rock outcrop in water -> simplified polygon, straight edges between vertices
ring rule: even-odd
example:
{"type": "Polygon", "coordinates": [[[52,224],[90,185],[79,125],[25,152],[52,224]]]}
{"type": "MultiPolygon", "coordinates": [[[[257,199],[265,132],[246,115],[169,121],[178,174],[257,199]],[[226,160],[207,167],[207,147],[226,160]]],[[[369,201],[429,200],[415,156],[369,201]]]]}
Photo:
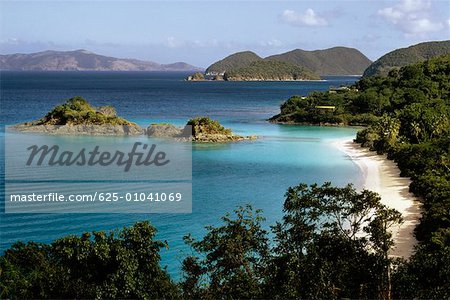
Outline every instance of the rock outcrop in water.
{"type": "Polygon", "coordinates": [[[188,121],[187,126],[191,127],[192,136],[192,140],[198,142],[229,142],[246,140],[251,139],[256,139],[256,136],[247,136],[247,137],[236,135],[232,133],[231,129],[224,128],[219,122],[211,119],[207,117],[198,117],[188,121]]]}
{"type": "Polygon", "coordinates": [[[85,135],[108,136],[131,136],[142,135],[145,130],[138,126],[122,125],[112,125],[108,124],[102,125],[30,125],[20,124],[13,127],[13,129],[23,132],[32,133],[41,133],[57,135],[85,135]]]}
{"type": "Polygon", "coordinates": [[[161,124],[152,124],[148,127],[147,128],[146,132],[148,136],[160,138],[166,138],[171,137],[169,138],[181,137],[182,133],[183,133],[183,129],[177,127],[172,124],[163,123],[161,124]]]}
{"type": "Polygon", "coordinates": [[[186,78],[187,81],[203,81],[205,80],[205,76],[201,73],[199,72],[197,72],[191,75],[186,78]]]}
{"type": "Polygon", "coordinates": [[[110,106],[105,106],[97,108],[90,105],[86,100],[81,97],[75,97],[67,100],[64,104],[55,107],[41,119],[35,121],[17,125],[11,128],[23,132],[30,132],[51,134],[74,135],[141,135],[146,131],[136,124],[117,116],[114,107],[110,106]]]}
{"type": "Polygon", "coordinates": [[[189,120],[184,128],[179,128],[171,124],[164,123],[160,124],[151,124],[146,130],[136,124],[126,120],[117,116],[115,109],[111,106],[105,106],[97,108],[90,105],[86,100],[81,97],[75,97],[68,100],[63,104],[55,107],[41,119],[31,122],[16,125],[11,128],[20,132],[36,133],[40,133],[60,135],[72,135],[125,136],[146,135],[159,138],[175,138],[181,140],[189,140],[197,142],[229,142],[257,138],[253,136],[246,137],[233,134],[231,130],[223,127],[219,122],[206,117],[199,117],[189,120]]]}
{"type": "Polygon", "coordinates": [[[148,136],[163,138],[172,138],[187,139],[196,142],[220,143],[256,139],[256,136],[246,136],[246,137],[233,134],[231,130],[223,127],[219,122],[206,117],[198,117],[188,121],[184,128],[178,128],[171,124],[152,124],[147,129],[148,136]]]}

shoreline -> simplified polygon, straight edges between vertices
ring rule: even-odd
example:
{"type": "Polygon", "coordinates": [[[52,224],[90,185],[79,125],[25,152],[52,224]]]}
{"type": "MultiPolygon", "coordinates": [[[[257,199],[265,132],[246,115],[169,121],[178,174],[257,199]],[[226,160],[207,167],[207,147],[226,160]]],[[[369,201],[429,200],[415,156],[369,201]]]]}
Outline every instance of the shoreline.
{"type": "Polygon", "coordinates": [[[403,223],[399,226],[395,226],[390,229],[392,233],[395,244],[390,252],[390,257],[401,257],[408,259],[414,252],[414,246],[418,243],[414,236],[414,230],[418,223],[421,216],[421,212],[419,203],[417,199],[413,194],[409,192],[410,179],[405,177],[400,177],[400,171],[395,162],[387,159],[386,155],[377,155],[376,152],[363,148],[358,144],[354,143],[352,139],[342,139],[331,142],[334,146],[351,158],[354,163],[361,169],[364,175],[364,182],[362,188],[376,192],[381,196],[381,203],[400,212],[403,218],[403,223]]]}

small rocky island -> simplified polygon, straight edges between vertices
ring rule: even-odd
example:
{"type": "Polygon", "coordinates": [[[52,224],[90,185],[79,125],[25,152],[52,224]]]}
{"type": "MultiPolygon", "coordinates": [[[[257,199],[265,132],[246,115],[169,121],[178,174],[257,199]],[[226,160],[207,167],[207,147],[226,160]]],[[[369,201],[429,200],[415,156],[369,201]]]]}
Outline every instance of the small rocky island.
{"type": "Polygon", "coordinates": [[[213,120],[208,117],[198,117],[189,120],[184,128],[178,128],[171,124],[152,124],[147,129],[147,133],[149,136],[163,138],[173,138],[188,139],[196,142],[217,143],[232,142],[246,140],[252,140],[258,138],[255,136],[241,136],[233,134],[231,130],[223,127],[218,121],[213,120]]]}
{"type": "Polygon", "coordinates": [[[115,136],[122,135],[139,135],[144,134],[145,130],[136,124],[117,116],[115,108],[111,106],[104,106],[96,108],[91,105],[82,97],[75,97],[67,100],[64,104],[55,107],[42,118],[38,120],[13,126],[13,129],[23,132],[31,132],[52,134],[83,135],[111,135],[115,136]]]}
{"type": "Polygon", "coordinates": [[[94,107],[81,97],[75,97],[67,100],[64,104],[56,106],[42,118],[38,120],[13,126],[10,128],[21,132],[34,133],[40,133],[60,135],[87,135],[110,136],[125,136],[148,135],[149,137],[166,138],[173,138],[186,141],[219,143],[245,140],[256,139],[256,136],[241,136],[233,134],[231,130],[223,127],[219,122],[206,117],[198,117],[189,120],[184,128],[179,128],[169,123],[152,124],[146,129],[143,128],[132,122],[117,116],[115,108],[111,106],[94,107]]]}
{"type": "Polygon", "coordinates": [[[197,72],[191,75],[186,78],[187,81],[204,81],[205,79],[205,77],[203,73],[197,72]]]}

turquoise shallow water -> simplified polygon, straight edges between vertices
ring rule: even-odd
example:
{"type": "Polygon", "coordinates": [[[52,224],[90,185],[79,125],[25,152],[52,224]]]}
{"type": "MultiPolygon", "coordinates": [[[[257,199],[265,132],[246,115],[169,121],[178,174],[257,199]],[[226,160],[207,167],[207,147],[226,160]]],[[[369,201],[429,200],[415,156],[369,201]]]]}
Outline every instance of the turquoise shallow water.
{"type": "Polygon", "coordinates": [[[113,104],[120,114],[142,125],[163,121],[183,125],[190,116],[209,115],[219,120],[238,134],[252,134],[260,136],[259,140],[225,144],[194,144],[192,156],[193,194],[192,214],[6,214],[0,213],[0,249],[4,250],[17,240],[49,242],[66,234],[76,234],[86,231],[112,229],[130,225],[139,220],[149,220],[159,229],[158,238],[169,241],[170,249],[162,252],[164,264],[172,275],[178,278],[180,262],[188,251],[182,240],[183,235],[190,233],[199,238],[204,232],[204,226],[218,223],[220,217],[240,205],[249,203],[264,211],[267,227],[282,216],[283,195],[288,187],[303,182],[309,183],[331,181],[338,186],[351,182],[360,185],[361,172],[351,160],[332,146],[331,141],[340,138],[349,138],[355,135],[357,129],[281,125],[269,124],[264,120],[278,112],[279,103],[293,94],[305,95],[312,90],[325,90],[330,86],[336,86],[354,81],[355,78],[332,78],[328,81],[317,82],[253,83],[204,82],[194,83],[179,80],[186,74],[122,73],[8,73],[2,75],[1,87],[2,107],[2,124],[12,124],[38,118],[63,99],[79,94],[96,105],[113,104]]]}

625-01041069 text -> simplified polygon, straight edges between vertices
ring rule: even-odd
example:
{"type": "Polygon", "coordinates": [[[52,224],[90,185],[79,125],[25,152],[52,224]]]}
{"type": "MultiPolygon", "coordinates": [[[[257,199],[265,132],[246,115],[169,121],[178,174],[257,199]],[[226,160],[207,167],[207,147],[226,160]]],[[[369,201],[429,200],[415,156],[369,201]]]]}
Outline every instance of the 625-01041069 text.
{"type": "Polygon", "coordinates": [[[130,193],[106,192],[96,192],[89,194],[72,194],[66,195],[62,193],[53,193],[53,192],[41,194],[42,193],[22,194],[10,194],[10,202],[96,202],[94,201],[103,202],[115,202],[119,201],[136,202],[178,202],[182,201],[183,197],[182,193],[178,192],[169,193],[163,192],[151,192],[147,193],[141,192],[130,193]]]}

